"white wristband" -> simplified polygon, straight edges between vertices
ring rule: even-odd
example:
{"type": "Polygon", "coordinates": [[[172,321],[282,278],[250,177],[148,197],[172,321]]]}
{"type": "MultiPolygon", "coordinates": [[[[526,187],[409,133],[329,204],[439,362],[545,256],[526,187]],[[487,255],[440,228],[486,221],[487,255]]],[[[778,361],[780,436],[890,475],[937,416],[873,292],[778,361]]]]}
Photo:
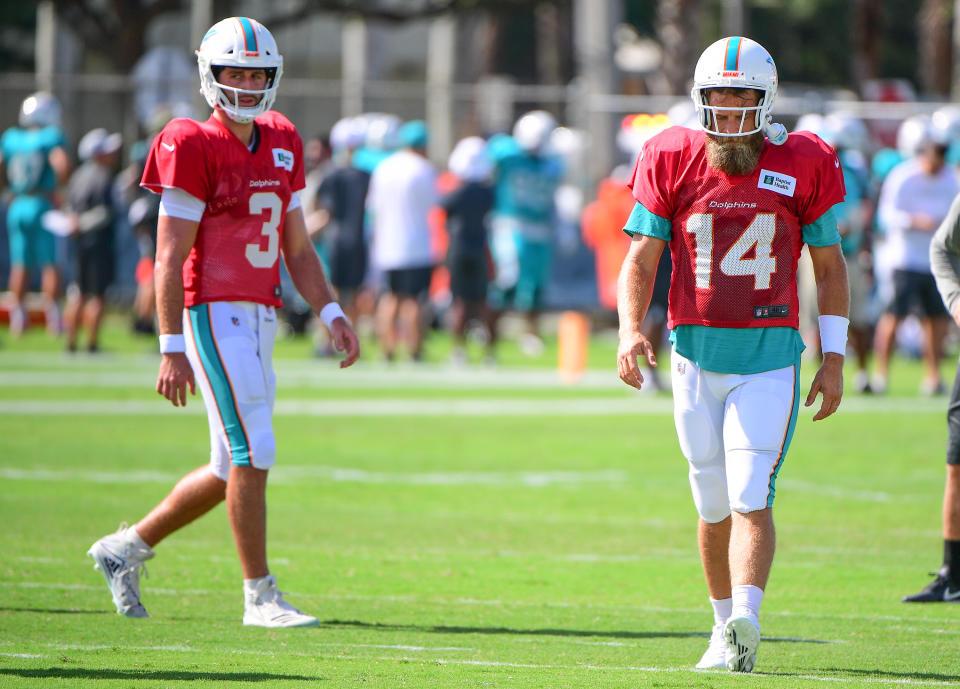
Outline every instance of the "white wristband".
{"type": "Polygon", "coordinates": [[[821,351],[824,353],[830,352],[845,355],[849,320],[845,317],[834,315],[822,315],[818,317],[821,346],[821,351]]]}
{"type": "Polygon", "coordinates": [[[344,318],[346,321],[346,317],[341,307],[337,302],[333,301],[323,307],[319,314],[320,318],[327,327],[331,327],[333,321],[337,318],[344,318]]]}
{"type": "Polygon", "coordinates": [[[180,353],[185,353],[185,337],[181,334],[160,334],[159,339],[160,352],[163,354],[180,353]]]}

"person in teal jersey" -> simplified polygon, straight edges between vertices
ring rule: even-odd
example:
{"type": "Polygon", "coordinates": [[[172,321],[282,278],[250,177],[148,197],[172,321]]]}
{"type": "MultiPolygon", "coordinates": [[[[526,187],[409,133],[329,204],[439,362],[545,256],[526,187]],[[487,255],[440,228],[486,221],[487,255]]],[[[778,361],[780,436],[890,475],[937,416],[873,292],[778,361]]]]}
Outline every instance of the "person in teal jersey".
{"type": "Polygon", "coordinates": [[[495,268],[494,280],[490,290],[489,326],[492,352],[497,341],[499,316],[509,307],[526,314],[528,331],[520,339],[521,348],[529,355],[535,355],[543,349],[538,334],[538,320],[544,294],[550,274],[555,217],[554,197],[563,175],[562,162],[547,152],[548,138],[557,125],[553,116],[544,111],[532,111],[522,116],[515,125],[512,137],[503,134],[492,137],[488,144],[488,153],[494,164],[494,204],[491,223],[490,245],[495,268]]]}
{"type": "Polygon", "coordinates": [[[65,184],[70,172],[70,161],[63,132],[60,128],[61,105],[51,93],[37,92],[25,99],[20,107],[19,126],[8,128],[0,138],[0,166],[5,172],[5,180],[13,196],[7,211],[7,226],[10,248],[10,327],[12,335],[19,336],[30,323],[22,302],[29,284],[30,270],[42,270],[42,287],[47,328],[54,335],[60,331],[60,314],[57,305],[60,277],[55,255],[56,247],[55,237],[43,227],[42,216],[55,206],[57,189],[65,184]]]}
{"type": "Polygon", "coordinates": [[[759,614],[776,548],[773,515],[775,484],[795,429],[800,403],[799,368],[803,344],[798,328],[797,262],[804,243],[808,246],[818,287],[819,321],[823,360],[805,400],[808,407],[822,394],[815,422],[836,412],[843,392],[842,370],[847,332],[848,292],[845,267],[833,206],[844,199],[843,177],[834,150],[810,131],[788,133],[770,115],[778,84],[774,60],[761,45],[745,37],[728,37],[708,46],[696,65],[692,93],[700,130],[672,126],[645,142],[630,185],[637,203],[624,229],[633,238],[617,284],[620,337],[617,359],[620,379],[639,390],[646,384],[638,366],[638,355],[657,366],[653,348],[642,329],[662,251],[669,245],[673,266],[668,301],[668,319],[673,347],[671,366],[675,424],[681,451],[687,460],[690,487],[699,516],[698,542],[714,620],[709,646],[695,667],[747,672],[754,668],[760,639],[759,614]]]}

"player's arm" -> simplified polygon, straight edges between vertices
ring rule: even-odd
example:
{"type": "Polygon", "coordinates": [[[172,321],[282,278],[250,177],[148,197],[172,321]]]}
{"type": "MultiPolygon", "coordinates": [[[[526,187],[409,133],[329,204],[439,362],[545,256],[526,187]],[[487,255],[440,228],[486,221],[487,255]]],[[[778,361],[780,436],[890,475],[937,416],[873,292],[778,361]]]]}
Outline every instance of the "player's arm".
{"type": "Polygon", "coordinates": [[[960,324],[960,195],[954,200],[948,213],[933,236],[930,247],[931,268],[938,290],[945,305],[956,323],[960,324]]]}
{"type": "Polygon", "coordinates": [[[619,321],[618,373],[622,381],[640,390],[644,382],[636,359],[642,354],[651,366],[656,366],[656,358],[651,344],[641,331],[641,325],[645,317],[651,299],[660,256],[666,244],[665,240],[645,235],[634,235],[618,279],[617,298],[619,321]]]}
{"type": "Polygon", "coordinates": [[[154,273],[159,330],[161,338],[161,350],[167,349],[172,350],[162,355],[156,388],[157,392],[172,402],[174,406],[184,406],[186,402],[186,391],[188,386],[191,394],[195,394],[195,384],[192,370],[184,351],[182,325],[184,304],[183,265],[196,239],[199,222],[169,215],[161,215],[158,220],[156,257],[154,273]]]}
{"type": "Polygon", "coordinates": [[[821,407],[813,417],[814,421],[823,419],[834,413],[839,406],[843,391],[843,380],[842,373],[849,308],[849,293],[845,261],[838,243],[826,246],[808,245],[816,282],[823,360],[820,368],[816,374],[804,406],[811,406],[819,392],[822,396],[821,407]]]}
{"type": "Polygon", "coordinates": [[[314,311],[319,314],[329,328],[334,345],[338,351],[345,351],[346,355],[340,366],[345,368],[353,364],[359,357],[359,345],[357,337],[350,324],[335,304],[332,290],[321,262],[309,238],[301,207],[297,207],[287,213],[283,232],[282,249],[287,269],[297,290],[314,311]],[[325,308],[331,306],[339,314],[327,323],[325,308]]]}

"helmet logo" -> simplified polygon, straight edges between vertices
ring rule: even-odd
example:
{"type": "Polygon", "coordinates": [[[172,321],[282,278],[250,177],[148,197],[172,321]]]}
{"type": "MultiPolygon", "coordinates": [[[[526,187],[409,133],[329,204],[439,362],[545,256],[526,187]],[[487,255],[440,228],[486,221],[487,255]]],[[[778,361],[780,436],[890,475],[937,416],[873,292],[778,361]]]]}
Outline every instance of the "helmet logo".
{"type": "Polygon", "coordinates": [[[726,77],[737,77],[742,75],[742,73],[738,71],[726,71],[722,72],[721,76],[726,77]]]}

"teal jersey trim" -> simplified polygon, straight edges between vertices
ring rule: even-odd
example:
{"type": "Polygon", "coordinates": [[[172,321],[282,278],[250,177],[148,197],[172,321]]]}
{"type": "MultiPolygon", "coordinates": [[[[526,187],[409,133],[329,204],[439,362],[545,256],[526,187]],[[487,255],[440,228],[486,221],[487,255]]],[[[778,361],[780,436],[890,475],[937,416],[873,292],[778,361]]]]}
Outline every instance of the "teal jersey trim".
{"type": "Polygon", "coordinates": [[[805,347],[798,330],[788,327],[737,328],[723,328],[698,325],[679,325],[670,333],[670,340],[678,352],[698,365],[701,369],[718,373],[749,374],[779,369],[792,365],[799,357],[805,347]]]}
{"type": "Polygon", "coordinates": [[[624,232],[632,237],[639,235],[650,236],[669,242],[672,237],[672,222],[647,210],[639,201],[634,207],[623,229],[624,232]]]}
{"type": "Polygon", "coordinates": [[[201,364],[205,375],[210,384],[227,438],[230,449],[232,464],[238,466],[251,466],[250,455],[250,445],[238,411],[231,384],[214,338],[210,321],[209,304],[201,304],[187,308],[201,364]]]}
{"type": "Polygon", "coordinates": [[[838,227],[834,208],[830,208],[816,220],[812,223],[802,227],[802,236],[804,243],[812,246],[819,247],[832,246],[841,242],[841,238],[838,227]]]}
{"type": "Polygon", "coordinates": [[[780,469],[786,456],[794,434],[796,426],[800,404],[800,382],[799,378],[800,366],[800,359],[798,355],[793,365],[794,371],[794,398],[790,417],[778,460],[770,476],[768,497],[766,505],[769,508],[773,506],[775,494],[775,484],[780,469]]]}

